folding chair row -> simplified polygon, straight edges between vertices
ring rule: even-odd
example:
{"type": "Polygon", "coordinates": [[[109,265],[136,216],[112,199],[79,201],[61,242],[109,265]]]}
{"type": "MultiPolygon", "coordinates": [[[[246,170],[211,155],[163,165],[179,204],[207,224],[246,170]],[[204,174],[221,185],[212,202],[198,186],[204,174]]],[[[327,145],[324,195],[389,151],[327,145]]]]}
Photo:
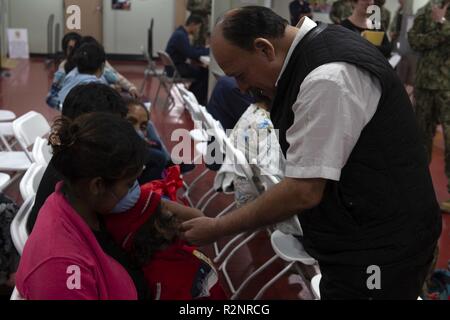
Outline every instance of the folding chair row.
{"type": "MultiPolygon", "coordinates": [[[[236,289],[235,289],[227,270],[227,266],[230,260],[238,250],[251,241],[257,236],[259,232],[251,232],[238,235],[230,241],[222,250],[218,250],[218,243],[215,244],[216,257],[215,262],[219,262],[221,258],[225,257],[219,269],[223,273],[230,288],[233,294],[232,299],[237,299],[242,292],[253,279],[271,265],[278,259],[282,259],[288,263],[286,267],[273,278],[263,286],[254,299],[260,299],[265,292],[279,279],[285,274],[297,263],[301,263],[305,265],[315,265],[316,261],[305,251],[302,244],[297,238],[290,234],[286,234],[278,230],[274,232],[270,229],[268,229],[271,244],[275,255],[254,272],[236,289]],[[226,251],[233,247],[232,251],[226,254],[226,251]]],[[[222,151],[226,154],[231,154],[231,159],[235,159],[237,165],[245,175],[250,182],[255,191],[259,194],[259,190],[254,183],[254,171],[241,151],[235,148],[219,123],[208,113],[206,109],[198,104],[192,94],[184,90],[183,93],[187,107],[193,114],[193,118],[202,120],[207,130],[213,134],[222,151]]],[[[295,231],[295,234],[301,236],[303,233],[298,217],[294,217],[288,222],[295,231]]],[[[263,183],[267,189],[279,182],[278,178],[274,177],[268,176],[263,183]]],[[[226,214],[228,212],[224,212],[218,215],[226,214]]]]}

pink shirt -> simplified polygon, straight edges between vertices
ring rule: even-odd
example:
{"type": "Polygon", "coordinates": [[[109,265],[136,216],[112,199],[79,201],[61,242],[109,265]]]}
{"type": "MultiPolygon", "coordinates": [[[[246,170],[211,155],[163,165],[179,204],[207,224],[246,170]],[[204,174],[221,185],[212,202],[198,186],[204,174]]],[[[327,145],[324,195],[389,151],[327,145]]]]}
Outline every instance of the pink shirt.
{"type": "Polygon", "coordinates": [[[103,251],[89,227],[70,205],[61,192],[62,183],[59,183],[54,194],[49,197],[40,211],[36,224],[26,244],[16,277],[16,286],[22,297],[28,300],[137,300],[137,293],[133,281],[125,269],[116,261],[103,251]]]}

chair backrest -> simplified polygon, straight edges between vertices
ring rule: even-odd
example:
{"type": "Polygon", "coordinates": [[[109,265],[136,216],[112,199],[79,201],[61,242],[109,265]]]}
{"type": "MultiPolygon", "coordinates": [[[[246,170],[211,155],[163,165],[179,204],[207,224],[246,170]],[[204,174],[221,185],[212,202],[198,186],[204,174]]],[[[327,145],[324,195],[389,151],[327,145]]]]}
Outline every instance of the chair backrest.
{"type": "Polygon", "coordinates": [[[49,17],[47,25],[47,52],[50,56],[53,52],[53,39],[54,41],[53,34],[55,18],[55,15],[53,14],[52,13],[49,17]]]}
{"type": "Polygon", "coordinates": [[[36,163],[41,165],[46,167],[49,163],[52,157],[52,150],[48,143],[48,140],[40,137],[37,137],[35,142],[33,146],[32,155],[33,159],[36,163]]]}
{"type": "Polygon", "coordinates": [[[180,75],[177,68],[174,63],[172,59],[168,53],[164,51],[158,51],[158,56],[162,63],[165,68],[168,67],[173,69],[173,74],[171,78],[174,79],[180,78],[180,75]]]}
{"type": "Polygon", "coordinates": [[[162,63],[165,67],[171,67],[176,69],[175,66],[175,65],[172,59],[167,52],[163,51],[158,51],[158,56],[160,59],[162,63]]]}
{"type": "Polygon", "coordinates": [[[11,237],[14,245],[20,256],[22,255],[24,247],[29,235],[26,226],[28,218],[34,204],[35,196],[32,196],[25,200],[21,207],[14,218],[12,222],[10,227],[11,237]]]}
{"type": "Polygon", "coordinates": [[[153,43],[154,25],[154,18],[152,18],[150,23],[150,27],[148,30],[148,43],[147,52],[150,59],[153,59],[153,43]]]}
{"type": "Polygon", "coordinates": [[[51,129],[49,124],[43,115],[34,111],[31,111],[15,120],[13,123],[13,128],[15,136],[22,148],[28,153],[28,149],[35,141],[37,137],[43,137],[49,133],[51,129]]]}
{"type": "Polygon", "coordinates": [[[38,188],[43,176],[46,169],[46,166],[41,165],[36,163],[33,163],[22,178],[19,186],[22,199],[27,199],[35,195],[36,195],[38,188]]]}

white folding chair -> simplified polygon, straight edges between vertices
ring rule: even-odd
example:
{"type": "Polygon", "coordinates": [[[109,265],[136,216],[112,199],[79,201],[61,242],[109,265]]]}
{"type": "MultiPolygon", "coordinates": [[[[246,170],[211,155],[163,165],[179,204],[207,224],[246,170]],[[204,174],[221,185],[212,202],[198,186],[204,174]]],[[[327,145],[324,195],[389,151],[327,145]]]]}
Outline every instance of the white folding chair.
{"type": "Polygon", "coordinates": [[[166,91],[167,97],[165,102],[164,107],[171,103],[175,103],[175,98],[172,94],[172,89],[175,84],[184,83],[193,83],[194,79],[182,77],[172,59],[168,53],[164,51],[158,51],[158,55],[164,67],[164,74],[159,77],[160,83],[156,95],[153,105],[154,103],[155,107],[159,98],[159,94],[162,87],[166,91]],[[172,76],[169,76],[166,71],[166,68],[172,68],[173,72],[172,76]]]}
{"type": "Polygon", "coordinates": [[[21,195],[24,200],[36,195],[38,188],[43,176],[46,169],[46,166],[41,165],[34,162],[27,171],[21,180],[19,188],[21,195]]]}
{"type": "Polygon", "coordinates": [[[11,223],[10,230],[13,243],[20,256],[22,255],[24,247],[29,235],[26,226],[28,218],[34,204],[35,196],[33,195],[24,201],[24,202],[11,223]]]}
{"type": "MultiPolygon", "coordinates": [[[[235,289],[232,284],[227,272],[226,267],[232,256],[241,248],[250,241],[255,238],[258,232],[239,235],[230,241],[228,245],[231,246],[234,242],[238,242],[244,235],[248,236],[236,246],[226,257],[219,269],[223,272],[233,294],[232,299],[236,299],[247,285],[258,275],[278,259],[280,258],[289,264],[265,285],[261,289],[255,297],[256,300],[261,298],[264,293],[279,279],[298,263],[306,265],[316,265],[316,260],[309,255],[304,249],[300,241],[292,235],[283,233],[277,230],[273,233],[268,230],[271,235],[271,244],[275,254],[272,258],[255,271],[243,282],[239,288],[235,289]]],[[[241,151],[236,149],[226,135],[219,123],[202,107],[194,108],[194,112],[199,113],[195,116],[202,119],[208,129],[213,131],[215,137],[225,154],[231,154],[232,158],[236,160],[235,164],[244,172],[249,182],[253,180],[254,171],[241,151]]],[[[302,229],[297,217],[293,217],[289,222],[299,235],[303,234],[302,229]]],[[[280,180],[272,176],[268,176],[264,182],[266,189],[278,183],[280,180]]],[[[254,189],[259,193],[257,186],[252,183],[254,189]]],[[[299,272],[299,275],[303,277],[303,273],[299,272]]],[[[223,250],[220,254],[224,254],[223,250]]]]}
{"type": "Polygon", "coordinates": [[[33,145],[37,137],[43,137],[49,133],[51,129],[49,124],[43,115],[34,111],[32,111],[19,118],[13,122],[13,128],[15,136],[22,148],[26,153],[31,161],[33,160],[28,148],[33,145]]]}
{"type": "Polygon", "coordinates": [[[14,135],[13,126],[12,122],[0,122],[0,141],[2,145],[0,146],[0,150],[12,151],[12,147],[13,147],[15,143],[13,143],[15,139],[14,135]]]}
{"type": "Polygon", "coordinates": [[[52,157],[52,151],[51,146],[49,146],[48,140],[40,137],[37,137],[32,150],[32,156],[35,162],[43,166],[47,166],[49,163],[52,157]]]}
{"type": "Polygon", "coordinates": [[[46,135],[50,132],[50,126],[44,117],[36,112],[32,111],[13,121],[13,127],[14,135],[22,151],[0,151],[0,172],[14,172],[16,173],[10,181],[9,184],[13,183],[16,180],[30,167],[33,161],[32,153],[28,150],[35,141],[37,137],[42,137],[46,135]]]}
{"type": "Polygon", "coordinates": [[[16,119],[16,114],[15,116],[14,112],[7,110],[0,110],[0,122],[11,122],[16,119]]]}

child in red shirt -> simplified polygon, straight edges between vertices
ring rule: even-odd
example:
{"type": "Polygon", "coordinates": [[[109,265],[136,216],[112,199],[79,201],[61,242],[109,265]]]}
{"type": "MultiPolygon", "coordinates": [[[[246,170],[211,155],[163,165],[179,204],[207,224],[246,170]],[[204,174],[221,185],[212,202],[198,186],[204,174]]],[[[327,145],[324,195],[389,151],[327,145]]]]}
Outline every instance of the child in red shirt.
{"type": "Polygon", "coordinates": [[[106,226],[109,232],[121,246],[133,256],[142,268],[152,296],[155,300],[193,300],[197,299],[220,300],[227,299],[219,283],[218,274],[211,261],[196,248],[179,239],[179,231],[180,221],[191,219],[203,214],[199,211],[170,201],[162,200],[162,196],[170,195],[172,200],[176,200],[176,191],[179,187],[179,169],[172,169],[165,181],[157,181],[141,186],[139,199],[135,205],[125,213],[108,216],[106,222],[106,226]]]}

